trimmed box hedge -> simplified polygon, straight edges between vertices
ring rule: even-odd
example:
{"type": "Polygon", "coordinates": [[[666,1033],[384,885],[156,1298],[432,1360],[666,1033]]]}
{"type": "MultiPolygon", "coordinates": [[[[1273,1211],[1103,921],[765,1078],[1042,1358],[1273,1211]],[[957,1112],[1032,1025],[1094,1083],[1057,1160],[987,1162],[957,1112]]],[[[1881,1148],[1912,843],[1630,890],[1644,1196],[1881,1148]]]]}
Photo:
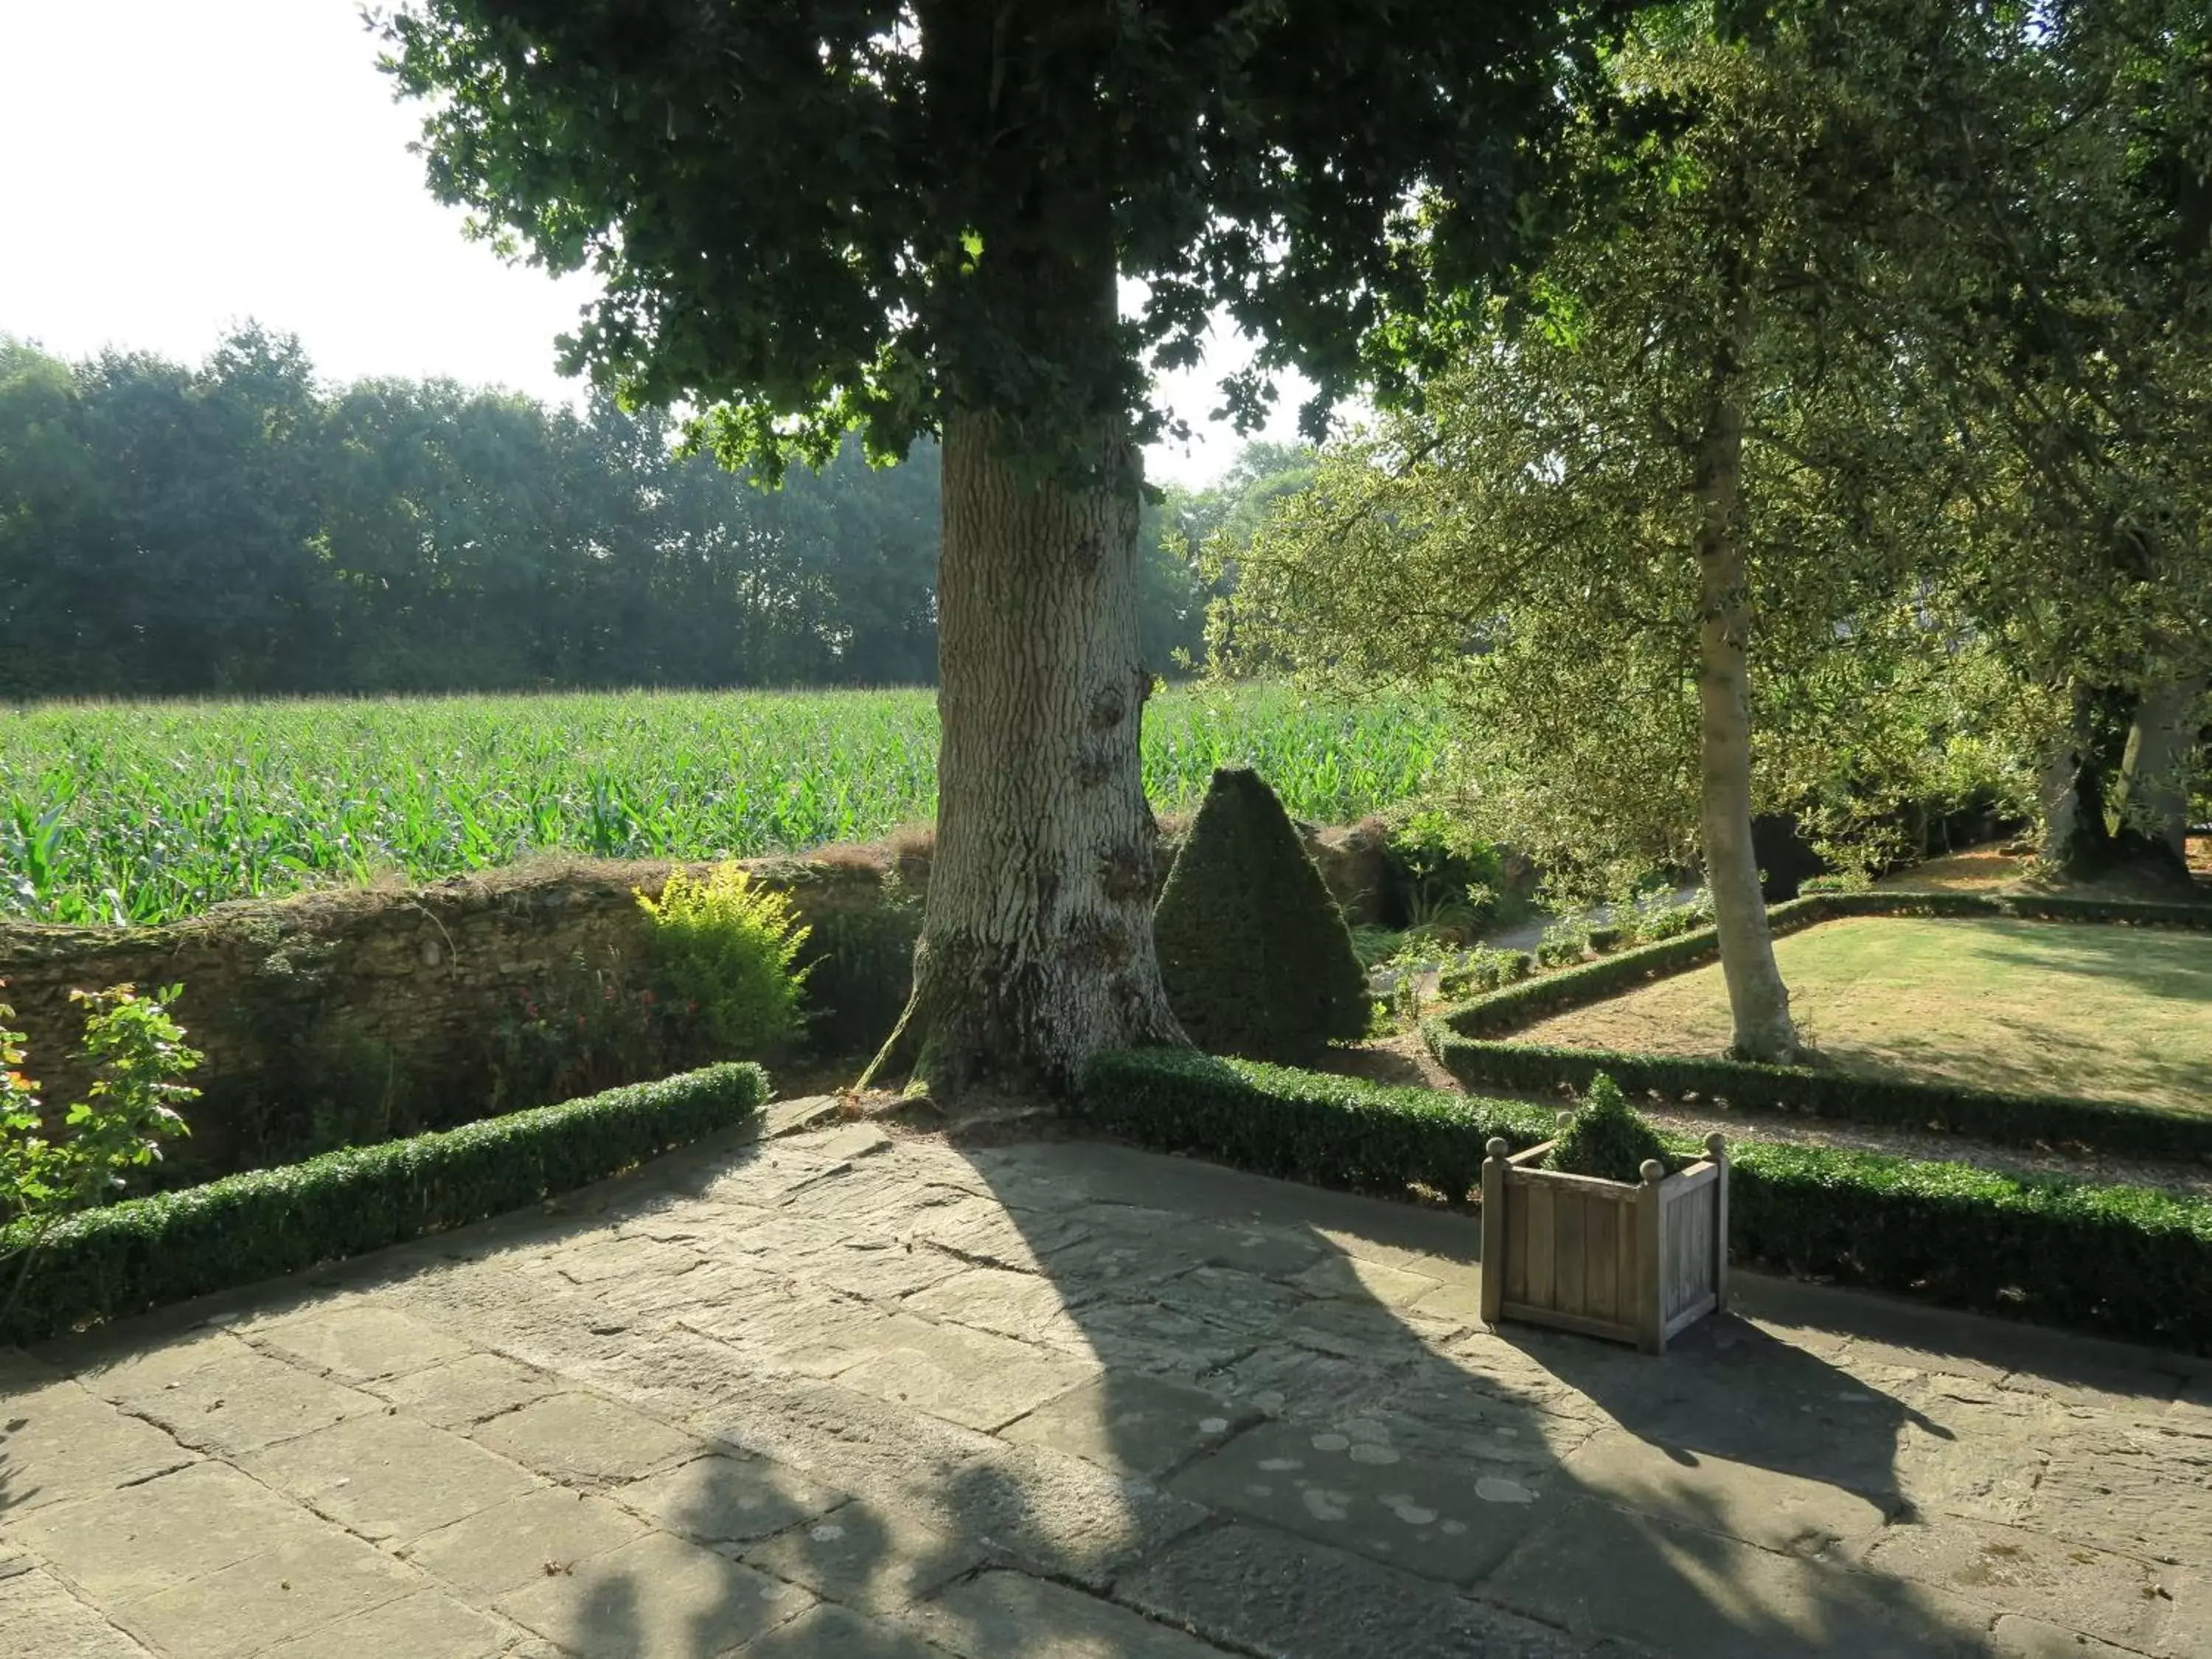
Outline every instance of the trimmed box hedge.
{"type": "Polygon", "coordinates": [[[1730,1243],[1741,1259],[1790,1272],[2198,1353],[2212,1353],[2212,1203],[2141,1188],[2047,1178],[2025,1179],[1966,1165],[1770,1143],[1746,1145],[1731,1153],[1730,1243]]]}
{"type": "MultiPolygon", "coordinates": [[[[451,1130],[327,1154],[297,1164],[254,1170],[64,1218],[45,1234],[21,1297],[0,1328],[0,1344],[27,1342],[110,1318],[311,1267],[498,1214],[590,1183],[754,1115],[770,1093],[768,1075],[754,1063],[729,1063],[555,1105],[480,1120],[451,1130]]],[[[0,1305],[13,1285],[30,1228],[22,1222],[0,1232],[0,1305]]]]}
{"type": "MultiPolygon", "coordinates": [[[[1422,1022],[1423,1040],[1438,1062],[1469,1088],[1543,1091],[1584,1088],[1598,1072],[1608,1073],[1631,1097],[1720,1099],[1738,1109],[1773,1108],[1847,1121],[1952,1132],[2002,1145],[2075,1145],[2108,1154],[2191,1161],[2212,1158],[2212,1115],[2073,1097],[2029,1095],[1707,1057],[1652,1055],[1495,1041],[1504,1033],[1717,959],[1717,933],[1708,927],[1474,999],[1422,1022]]],[[[2212,929],[2212,907],[2071,897],[1863,892],[1818,894],[1772,906],[1768,915],[1778,935],[1847,916],[1998,917],[2212,929]]]]}
{"type": "Polygon", "coordinates": [[[1156,1151],[1194,1154],[1262,1174],[1320,1186],[1396,1194],[1416,1183],[1461,1202],[1479,1183],[1487,1139],[1501,1135],[1520,1151],[1554,1132],[1557,1110],[1524,1103],[1483,1101],[1420,1088],[1384,1086],[1345,1077],[1180,1050],[1127,1050],[1102,1056],[1087,1068],[1073,1110],[1091,1125],[1156,1151]]]}
{"type": "MultiPolygon", "coordinates": [[[[2054,1178],[2023,1179],[1968,1166],[1791,1146],[1747,1143],[1731,1148],[1730,1244],[1740,1261],[2197,1352],[2212,1354],[2212,1202],[2054,1178]]],[[[1260,1173],[1328,1185],[1399,1193],[1416,1184],[1461,1199],[1478,1182],[1486,1140],[1496,1134],[1520,1151],[1552,1133],[1552,1110],[1524,1103],[1480,1100],[1164,1050],[1106,1055],[1087,1071],[1077,1109],[1085,1120],[1154,1150],[1194,1153],[1260,1173]]],[[[1670,1137],[1669,1150],[1694,1156],[1695,1143],[1670,1137]]]]}
{"type": "Polygon", "coordinates": [[[1424,1024],[1423,1038],[1441,1065],[1468,1088],[1547,1091],[1583,1089],[1601,1072],[1611,1076],[1632,1098],[1723,1100],[1732,1109],[1794,1111],[1843,1121],[1957,1133],[1995,1144],[2024,1146],[2075,1145],[2110,1155],[2185,1161],[2212,1160],[2212,1115],[2144,1104],[2061,1096],[2030,1095],[1708,1057],[1657,1055],[1460,1038],[1433,1020],[1424,1024]]]}

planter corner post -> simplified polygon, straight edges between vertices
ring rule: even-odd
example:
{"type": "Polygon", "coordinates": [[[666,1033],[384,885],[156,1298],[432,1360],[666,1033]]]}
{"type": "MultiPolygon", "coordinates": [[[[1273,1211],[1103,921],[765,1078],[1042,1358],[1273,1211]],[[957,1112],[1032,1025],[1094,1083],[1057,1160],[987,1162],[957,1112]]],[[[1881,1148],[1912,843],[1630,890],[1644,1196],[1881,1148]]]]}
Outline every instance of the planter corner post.
{"type": "Polygon", "coordinates": [[[1505,1277],[1506,1189],[1509,1143],[1500,1136],[1487,1140],[1482,1173],[1481,1252],[1480,1286],[1480,1312],[1484,1325],[1493,1329],[1499,1324],[1503,1304],[1505,1277]]]}
{"type": "Polygon", "coordinates": [[[1639,1349],[1646,1353],[1662,1354],[1666,1345],[1665,1295],[1663,1286],[1664,1194],[1665,1167],[1660,1160],[1650,1158],[1640,1166],[1641,1182],[1635,1206],[1641,1254],[1646,1270],[1642,1303],[1638,1309],[1639,1349]]]}

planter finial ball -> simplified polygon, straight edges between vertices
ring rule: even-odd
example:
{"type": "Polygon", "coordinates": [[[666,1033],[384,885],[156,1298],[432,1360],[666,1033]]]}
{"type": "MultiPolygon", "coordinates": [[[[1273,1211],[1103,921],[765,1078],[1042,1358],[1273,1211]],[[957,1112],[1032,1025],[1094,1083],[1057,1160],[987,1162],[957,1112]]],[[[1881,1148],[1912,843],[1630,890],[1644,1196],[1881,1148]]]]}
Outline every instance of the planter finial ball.
{"type": "Polygon", "coordinates": [[[1488,1157],[1493,1158],[1505,1158],[1509,1154],[1510,1149],[1508,1142],[1503,1137],[1492,1137],[1486,1143],[1486,1151],[1488,1157]]]}
{"type": "Polygon", "coordinates": [[[1643,1182],[1648,1184],[1656,1183],[1664,1179],[1666,1171],[1663,1164],[1658,1158],[1650,1158],[1644,1161],[1640,1166],[1640,1173],[1643,1182]]]}
{"type": "Polygon", "coordinates": [[[1724,1136],[1717,1131],[1708,1134],[1704,1144],[1709,1156],[1717,1161],[1724,1155],[1726,1146],[1724,1136]]]}
{"type": "Polygon", "coordinates": [[[1575,1113],[1571,1109],[1562,1109],[1556,1114],[1555,1125],[1563,1131],[1570,1127],[1575,1120],[1575,1113]]]}

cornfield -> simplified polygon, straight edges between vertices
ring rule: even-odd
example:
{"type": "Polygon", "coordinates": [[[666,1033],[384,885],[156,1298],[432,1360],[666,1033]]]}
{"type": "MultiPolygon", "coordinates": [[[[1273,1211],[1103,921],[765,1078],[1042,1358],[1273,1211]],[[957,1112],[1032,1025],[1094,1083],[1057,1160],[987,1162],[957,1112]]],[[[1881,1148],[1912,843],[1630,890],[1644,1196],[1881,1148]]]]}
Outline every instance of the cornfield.
{"type": "MultiPolygon", "coordinates": [[[[0,916],[60,923],[156,922],[190,915],[221,901],[399,874],[416,880],[495,866],[550,849],[609,858],[740,856],[875,837],[934,813],[936,710],[929,691],[643,693],[274,702],[57,705],[0,714],[0,916]]],[[[1441,714],[1419,706],[1330,707],[1265,687],[1168,693],[1147,706],[1145,783],[1158,811],[1194,808],[1217,764],[1252,764],[1273,783],[1295,816],[1340,822],[1419,793],[1447,742],[1441,714]]]]}

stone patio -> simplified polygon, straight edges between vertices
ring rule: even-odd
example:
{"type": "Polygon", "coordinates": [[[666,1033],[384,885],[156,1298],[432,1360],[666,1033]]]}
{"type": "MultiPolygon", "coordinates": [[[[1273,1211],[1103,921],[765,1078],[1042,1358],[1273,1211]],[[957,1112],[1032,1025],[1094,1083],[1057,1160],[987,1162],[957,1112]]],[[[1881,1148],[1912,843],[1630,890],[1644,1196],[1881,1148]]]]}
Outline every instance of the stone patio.
{"type": "Polygon", "coordinates": [[[1445,1656],[2212,1654],[2212,1386],[2201,1363],[1742,1275],[1740,1317],[1711,1322],[1660,1361],[1571,1337],[1478,1328],[1474,1222],[1089,1144],[1044,1141],[972,1152],[868,1125],[816,1127],[786,1108],[782,1138],[719,1142],[538,1212],[0,1359],[0,1659],[281,1659],[836,1656],[836,1659],[1200,1659],[1217,1653],[1324,1659],[1445,1656]]]}

